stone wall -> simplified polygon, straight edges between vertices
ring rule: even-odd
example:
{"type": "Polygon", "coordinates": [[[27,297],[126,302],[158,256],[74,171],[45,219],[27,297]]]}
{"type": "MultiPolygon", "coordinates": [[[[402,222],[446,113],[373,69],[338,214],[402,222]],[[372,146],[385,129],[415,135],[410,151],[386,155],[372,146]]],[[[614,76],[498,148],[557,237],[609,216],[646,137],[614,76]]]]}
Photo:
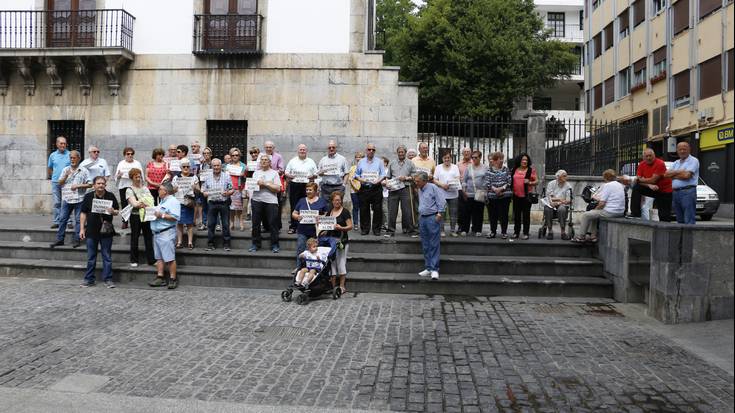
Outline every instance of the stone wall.
{"type": "Polygon", "coordinates": [[[141,55],[127,68],[121,71],[121,88],[118,96],[109,96],[102,71],[94,71],[91,95],[83,96],[76,75],[69,70],[62,72],[64,87],[62,96],[55,96],[50,87],[48,78],[40,69],[36,75],[36,91],[34,96],[25,96],[22,80],[16,72],[11,74],[7,96],[0,96],[0,164],[0,209],[6,212],[38,212],[50,210],[50,186],[45,170],[47,155],[49,120],[85,120],[85,145],[96,144],[112,168],[121,160],[123,147],[130,146],[136,149],[136,159],[146,163],[153,148],[199,140],[206,143],[206,120],[248,120],[248,146],[261,146],[265,140],[274,140],[278,150],[287,158],[293,157],[297,143],[309,144],[311,156],[318,160],[324,153],[328,139],[336,139],[343,154],[350,158],[355,150],[363,150],[367,142],[375,142],[379,155],[392,156],[395,145],[415,143],[418,117],[418,98],[416,85],[401,85],[398,80],[398,68],[382,66],[382,54],[353,53],[334,55],[266,55],[260,58],[203,58],[190,55],[141,55]]]}

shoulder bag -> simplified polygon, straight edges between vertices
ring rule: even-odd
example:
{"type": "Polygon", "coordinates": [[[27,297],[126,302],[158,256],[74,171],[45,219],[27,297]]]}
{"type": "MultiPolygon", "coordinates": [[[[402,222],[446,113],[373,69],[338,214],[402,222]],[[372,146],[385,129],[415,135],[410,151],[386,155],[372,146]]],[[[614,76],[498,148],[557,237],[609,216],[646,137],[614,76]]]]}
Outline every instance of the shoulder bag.
{"type": "MultiPolygon", "coordinates": [[[[529,192],[528,188],[528,184],[525,184],[525,190],[527,198],[531,204],[538,204],[539,200],[539,194],[536,192],[529,192]]],[[[526,173],[526,179],[530,179],[532,175],[533,168],[529,167],[526,173]]]]}
{"type": "Polygon", "coordinates": [[[487,190],[485,189],[478,189],[478,188],[476,184],[474,172],[474,168],[470,165],[470,171],[473,185],[474,189],[474,200],[478,202],[486,203],[487,199],[487,190]]]}

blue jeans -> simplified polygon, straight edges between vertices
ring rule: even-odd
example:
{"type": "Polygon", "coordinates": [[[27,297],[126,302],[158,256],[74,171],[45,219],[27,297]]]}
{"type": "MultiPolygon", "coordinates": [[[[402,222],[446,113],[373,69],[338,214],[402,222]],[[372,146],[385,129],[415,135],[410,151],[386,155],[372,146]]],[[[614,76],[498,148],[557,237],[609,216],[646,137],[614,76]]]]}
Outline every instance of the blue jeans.
{"type": "Polygon", "coordinates": [[[353,224],[354,228],[359,228],[359,207],[360,205],[359,198],[356,192],[354,192],[349,195],[351,195],[352,207],[352,214],[353,224]]]}
{"type": "Polygon", "coordinates": [[[428,216],[421,216],[419,219],[419,230],[425,263],[425,269],[431,271],[439,271],[440,251],[440,235],[442,226],[442,222],[437,222],[436,215],[432,215],[428,216]]]}
{"type": "Polygon", "coordinates": [[[57,231],[56,240],[64,242],[65,236],[65,230],[72,211],[74,212],[74,223],[73,242],[80,242],[79,234],[80,230],[80,215],[82,202],[72,204],[62,201],[61,211],[59,215],[59,227],[57,231]]]}
{"type": "Polygon", "coordinates": [[[207,220],[208,234],[208,245],[214,245],[215,229],[218,222],[221,222],[221,228],[224,242],[224,246],[229,246],[231,236],[229,226],[229,204],[222,202],[208,202],[207,220]]]}
{"type": "Polygon", "coordinates": [[[59,224],[60,210],[62,205],[61,192],[61,186],[56,182],[51,182],[52,202],[53,202],[52,209],[52,224],[59,224]]]}
{"type": "Polygon", "coordinates": [[[97,258],[98,244],[102,255],[103,263],[102,279],[105,281],[112,280],[112,262],[111,251],[113,238],[111,237],[97,239],[87,238],[87,254],[88,256],[86,272],[84,277],[84,281],[89,284],[95,283],[95,270],[97,258]]]}
{"type": "Polygon", "coordinates": [[[696,224],[696,187],[686,189],[673,191],[673,207],[676,217],[677,223],[684,224],[696,224]]]}
{"type": "Polygon", "coordinates": [[[308,238],[306,235],[302,234],[297,234],[296,255],[296,265],[298,268],[300,264],[300,260],[299,255],[306,250],[306,242],[308,238]]]}

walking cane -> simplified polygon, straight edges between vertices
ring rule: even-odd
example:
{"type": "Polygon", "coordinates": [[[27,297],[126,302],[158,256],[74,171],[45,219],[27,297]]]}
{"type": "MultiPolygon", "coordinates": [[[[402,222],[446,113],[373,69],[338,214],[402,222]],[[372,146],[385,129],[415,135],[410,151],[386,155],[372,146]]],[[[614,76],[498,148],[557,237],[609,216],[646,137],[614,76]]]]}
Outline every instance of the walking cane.
{"type": "Polygon", "coordinates": [[[416,225],[417,227],[416,221],[413,197],[413,185],[409,185],[409,193],[411,205],[411,212],[412,224],[415,231],[416,225]]]}

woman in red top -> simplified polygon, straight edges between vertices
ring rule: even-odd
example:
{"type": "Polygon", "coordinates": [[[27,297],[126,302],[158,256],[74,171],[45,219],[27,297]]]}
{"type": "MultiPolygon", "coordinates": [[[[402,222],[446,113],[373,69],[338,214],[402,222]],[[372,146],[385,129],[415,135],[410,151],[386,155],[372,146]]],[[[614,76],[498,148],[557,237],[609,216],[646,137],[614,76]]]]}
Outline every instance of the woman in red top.
{"type": "Polygon", "coordinates": [[[523,231],[522,239],[526,241],[529,237],[530,227],[530,215],[531,203],[528,198],[528,193],[533,191],[538,181],[536,171],[533,167],[529,155],[525,153],[521,153],[516,159],[516,164],[512,172],[513,206],[514,230],[514,234],[512,238],[518,238],[522,227],[523,231]]]}
{"type": "Polygon", "coordinates": [[[145,179],[147,183],[147,186],[153,196],[155,205],[158,205],[159,200],[158,193],[158,188],[168,173],[168,168],[166,162],[162,161],[165,153],[162,148],[157,148],[152,151],[152,161],[149,162],[146,167],[145,179]]]}

